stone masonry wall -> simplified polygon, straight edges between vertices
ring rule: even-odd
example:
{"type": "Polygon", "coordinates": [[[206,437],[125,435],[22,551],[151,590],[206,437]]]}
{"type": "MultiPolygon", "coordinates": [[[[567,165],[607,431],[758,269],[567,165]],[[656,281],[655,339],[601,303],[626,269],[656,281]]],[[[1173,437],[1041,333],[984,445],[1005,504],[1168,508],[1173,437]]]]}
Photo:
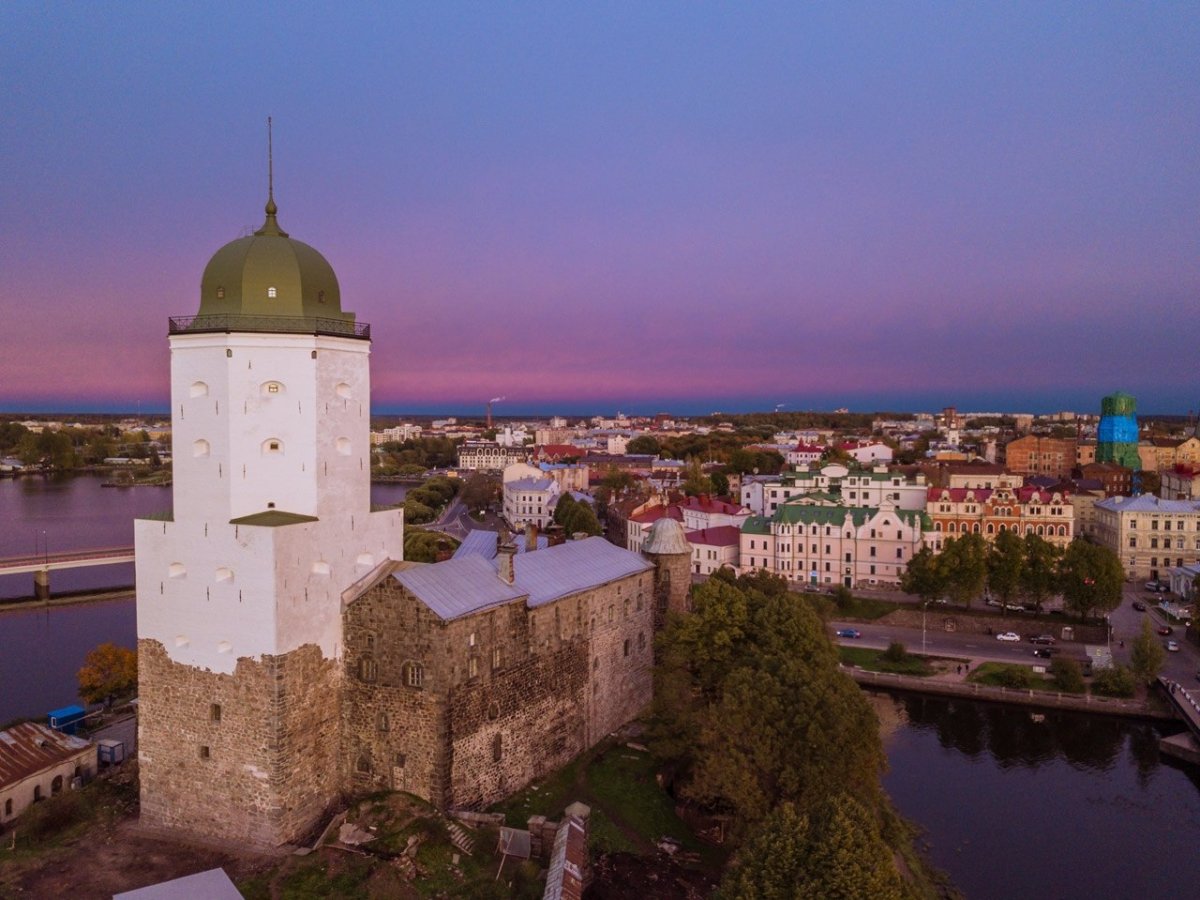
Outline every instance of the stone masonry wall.
{"type": "Polygon", "coordinates": [[[558,767],[640,713],[650,703],[653,632],[652,572],[643,572],[530,610],[520,600],[445,622],[389,577],[351,603],[344,612],[345,694],[341,775],[348,791],[392,787],[418,795],[440,807],[475,807],[494,802],[558,767]],[[419,684],[413,684],[413,666],[419,667],[419,684]]]}
{"type": "Polygon", "coordinates": [[[318,647],[311,644],[279,657],[241,658],[231,676],[172,662],[159,642],[143,638],[139,643],[139,755],[142,821],[148,825],[172,828],[207,836],[264,845],[278,845],[303,838],[340,799],[337,761],[340,744],[340,673],[332,660],[324,660],[318,647]]]}

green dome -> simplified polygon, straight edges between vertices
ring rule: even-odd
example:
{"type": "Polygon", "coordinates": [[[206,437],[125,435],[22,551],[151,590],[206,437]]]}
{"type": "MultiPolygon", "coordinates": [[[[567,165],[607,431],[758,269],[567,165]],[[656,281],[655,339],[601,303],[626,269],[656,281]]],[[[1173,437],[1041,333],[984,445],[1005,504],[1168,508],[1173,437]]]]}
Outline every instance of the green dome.
{"type": "Polygon", "coordinates": [[[206,266],[201,281],[200,316],[277,316],[338,319],[353,322],[354,316],[341,310],[339,285],[335,273],[326,259],[313,247],[291,238],[277,226],[275,201],[268,199],[265,224],[252,235],[232,241],[219,249],[206,266]]]}

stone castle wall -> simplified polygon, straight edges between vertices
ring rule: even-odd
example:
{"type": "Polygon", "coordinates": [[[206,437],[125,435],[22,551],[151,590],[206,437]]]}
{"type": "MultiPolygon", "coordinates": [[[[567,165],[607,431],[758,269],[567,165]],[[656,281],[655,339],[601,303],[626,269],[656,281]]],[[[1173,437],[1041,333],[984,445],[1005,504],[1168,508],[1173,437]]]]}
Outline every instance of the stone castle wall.
{"type": "Polygon", "coordinates": [[[442,807],[477,807],[495,802],[565,763],[637,715],[650,703],[653,632],[652,572],[644,572],[529,610],[522,599],[445,622],[391,578],[373,586],[344,611],[345,667],[342,768],[344,783],[351,791],[388,787],[405,790],[442,807]],[[413,666],[421,668],[414,685],[413,666]]]}
{"type": "Polygon", "coordinates": [[[141,819],[145,824],[263,845],[276,845],[303,838],[339,799],[340,673],[333,661],[322,658],[319,648],[311,644],[281,656],[239,660],[232,676],[171,662],[160,642],[141,638],[138,645],[140,722],[154,722],[154,728],[139,727],[139,762],[141,785],[141,819]]]}

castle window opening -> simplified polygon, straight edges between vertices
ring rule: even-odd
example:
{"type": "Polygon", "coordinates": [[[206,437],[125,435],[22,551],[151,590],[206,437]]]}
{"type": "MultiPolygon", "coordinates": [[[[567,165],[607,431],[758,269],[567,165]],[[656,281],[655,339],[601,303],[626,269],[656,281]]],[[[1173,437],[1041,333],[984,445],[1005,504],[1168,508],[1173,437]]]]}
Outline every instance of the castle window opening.
{"type": "Polygon", "coordinates": [[[386,712],[380,711],[377,715],[376,725],[379,732],[388,732],[390,727],[389,717],[386,712]]]}
{"type": "Polygon", "coordinates": [[[277,298],[277,290],[275,286],[270,286],[267,290],[267,294],[268,298],[273,299],[277,298]]]}
{"type": "Polygon", "coordinates": [[[624,657],[628,657],[630,652],[630,641],[628,638],[623,641],[623,653],[624,657]]]}
{"type": "Polygon", "coordinates": [[[421,688],[423,685],[423,667],[420,663],[410,662],[405,665],[404,670],[404,683],[408,686],[414,688],[421,688]]]}
{"type": "Polygon", "coordinates": [[[40,785],[35,785],[33,789],[33,802],[38,802],[42,800],[42,793],[40,785]]]}
{"type": "Polygon", "coordinates": [[[492,650],[492,670],[496,671],[502,668],[502,651],[499,647],[492,650]]]}
{"type": "Polygon", "coordinates": [[[365,754],[361,754],[357,759],[356,766],[357,771],[362,774],[370,774],[371,770],[371,762],[369,757],[365,754]]]}
{"type": "Polygon", "coordinates": [[[502,757],[503,747],[502,734],[495,734],[493,741],[493,762],[499,762],[502,757]]]}
{"type": "Polygon", "coordinates": [[[365,656],[359,660],[359,679],[365,683],[373,683],[377,680],[378,674],[378,666],[376,660],[370,656],[365,656]]]}
{"type": "Polygon", "coordinates": [[[212,704],[210,707],[210,721],[214,723],[219,723],[221,720],[221,714],[222,712],[220,704],[212,704]]]}
{"type": "Polygon", "coordinates": [[[470,679],[474,679],[478,677],[478,656],[470,656],[468,660],[468,676],[470,679]]]}
{"type": "Polygon", "coordinates": [[[207,760],[211,758],[209,745],[199,745],[199,758],[203,760],[207,760]]]}
{"type": "Polygon", "coordinates": [[[5,816],[11,816],[13,809],[13,802],[11,798],[5,800],[5,816]]]}
{"type": "Polygon", "coordinates": [[[63,783],[63,775],[58,775],[52,780],[51,787],[51,794],[56,795],[62,791],[63,783]]]}

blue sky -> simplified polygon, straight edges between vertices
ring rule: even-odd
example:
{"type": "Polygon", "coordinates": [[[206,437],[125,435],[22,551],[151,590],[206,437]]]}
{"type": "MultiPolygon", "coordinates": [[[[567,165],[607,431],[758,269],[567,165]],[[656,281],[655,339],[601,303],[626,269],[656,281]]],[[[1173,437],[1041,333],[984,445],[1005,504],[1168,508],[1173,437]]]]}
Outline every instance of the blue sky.
{"type": "Polygon", "coordinates": [[[275,117],[276,194],[283,228],[324,253],[340,276],[344,306],[373,325],[373,404],[377,411],[481,410],[489,396],[507,395],[509,410],[614,411],[871,408],[1097,409],[1100,396],[1119,388],[1138,395],[1140,410],[1184,413],[1200,404],[1195,361],[1200,284],[1200,8],[1195,4],[595,4],[364,4],[44,5],[17,2],[2,7],[0,209],[0,409],[167,408],[166,316],[195,312],[202,267],[220,245],[260,225],[265,194],[265,117],[275,117]]]}

